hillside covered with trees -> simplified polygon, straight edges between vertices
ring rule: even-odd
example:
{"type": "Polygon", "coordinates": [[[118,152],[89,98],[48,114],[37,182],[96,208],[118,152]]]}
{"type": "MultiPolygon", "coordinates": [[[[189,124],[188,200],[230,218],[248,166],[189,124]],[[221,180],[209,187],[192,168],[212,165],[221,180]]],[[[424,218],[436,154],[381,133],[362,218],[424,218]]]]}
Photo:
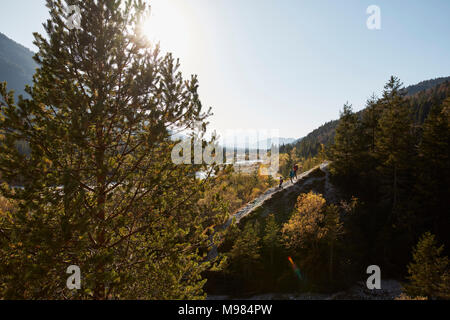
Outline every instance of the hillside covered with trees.
{"type": "MultiPolygon", "coordinates": [[[[450,89],[447,82],[421,93],[415,95],[407,99],[399,78],[391,77],[380,98],[367,100],[367,106],[360,116],[352,112],[351,106],[345,104],[336,132],[334,144],[330,147],[331,171],[335,182],[346,195],[359,197],[363,204],[363,216],[366,221],[366,232],[372,244],[372,253],[391,273],[402,274],[405,265],[410,258],[410,252],[407,248],[412,247],[423,233],[431,232],[446,249],[440,253],[448,255],[450,246],[450,238],[448,232],[450,225],[450,204],[448,200],[450,195],[450,89]],[[419,118],[416,114],[427,115],[419,118]]],[[[441,277],[446,279],[447,266],[441,270],[441,277]]],[[[431,238],[429,233],[426,238],[431,238]]]]}
{"type": "Polygon", "coordinates": [[[33,52],[21,45],[10,39],[0,32],[0,82],[7,81],[9,89],[14,90],[17,95],[25,93],[24,89],[26,85],[31,85],[34,73],[36,72],[37,65],[33,59],[33,52]]]}
{"type": "MultiPolygon", "coordinates": [[[[319,154],[328,150],[333,143],[336,130],[340,120],[332,120],[314,130],[305,137],[293,144],[285,144],[280,147],[280,152],[282,155],[281,172],[286,176],[294,163],[301,163],[303,168],[307,170],[318,164],[324,158],[319,154]]],[[[442,101],[448,94],[450,83],[450,77],[442,77],[434,79],[423,81],[417,84],[403,88],[404,94],[412,113],[413,118],[416,124],[421,125],[424,121],[431,109],[432,105],[438,101],[442,101]]],[[[356,113],[360,118],[364,111],[364,109],[356,113]]]]}

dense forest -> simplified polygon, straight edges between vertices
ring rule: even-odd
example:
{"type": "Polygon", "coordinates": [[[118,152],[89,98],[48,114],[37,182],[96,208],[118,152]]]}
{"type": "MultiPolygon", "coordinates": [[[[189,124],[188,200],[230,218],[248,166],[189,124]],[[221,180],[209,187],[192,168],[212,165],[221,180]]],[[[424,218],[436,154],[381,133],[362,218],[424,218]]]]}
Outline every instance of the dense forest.
{"type": "MultiPolygon", "coordinates": [[[[369,99],[365,110],[360,116],[352,112],[351,106],[345,104],[336,132],[334,144],[330,147],[331,169],[335,183],[349,196],[356,196],[362,202],[361,213],[362,225],[368,241],[372,241],[370,248],[373,257],[382,262],[387,271],[401,276],[405,271],[405,266],[410,258],[410,248],[416,243],[421,235],[429,232],[446,248],[442,253],[448,255],[450,246],[448,231],[450,227],[450,204],[448,200],[450,195],[450,89],[448,81],[434,88],[417,94],[407,99],[399,78],[391,77],[384,90],[382,97],[369,99]]],[[[448,277],[448,266],[436,266],[444,280],[448,277]]]]}
{"type": "MultiPolygon", "coordinates": [[[[326,189],[318,181],[305,188],[298,197],[282,197],[229,230],[225,241],[219,250],[227,257],[227,265],[224,271],[210,273],[208,289],[213,293],[226,293],[237,296],[268,292],[332,292],[345,289],[364,277],[366,266],[373,264],[380,266],[384,277],[398,279],[404,283],[406,297],[448,298],[450,291],[449,281],[450,267],[448,260],[450,241],[448,234],[450,226],[450,187],[450,88],[447,80],[409,97],[398,78],[392,77],[386,85],[382,98],[371,97],[363,111],[354,114],[350,104],[344,105],[339,121],[328,123],[310,135],[307,144],[304,139],[295,146],[286,146],[279,158],[287,169],[298,159],[293,152],[300,146],[306,148],[311,141],[322,139],[335,128],[332,140],[325,149],[322,143],[315,156],[304,153],[299,163],[314,165],[326,159],[331,160],[330,169],[331,180],[338,192],[338,200],[328,201],[322,196],[326,189]]],[[[324,175],[317,169],[315,175],[324,175]]]]}

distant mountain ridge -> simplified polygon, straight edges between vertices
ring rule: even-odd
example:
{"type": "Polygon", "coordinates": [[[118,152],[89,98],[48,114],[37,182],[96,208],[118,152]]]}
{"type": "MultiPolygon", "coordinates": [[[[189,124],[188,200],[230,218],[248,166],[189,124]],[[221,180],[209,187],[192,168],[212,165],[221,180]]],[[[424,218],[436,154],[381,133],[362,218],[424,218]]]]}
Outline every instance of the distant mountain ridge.
{"type": "Polygon", "coordinates": [[[31,85],[34,74],[38,66],[32,58],[34,54],[32,51],[9,38],[1,32],[0,35],[0,82],[6,81],[9,90],[14,90],[16,95],[24,94],[25,85],[31,85]]]}
{"type": "Polygon", "coordinates": [[[441,77],[433,79],[422,81],[414,85],[409,86],[404,89],[407,91],[407,95],[411,96],[421,91],[424,91],[435,87],[445,82],[450,81],[450,76],[448,77],[441,77]]]}

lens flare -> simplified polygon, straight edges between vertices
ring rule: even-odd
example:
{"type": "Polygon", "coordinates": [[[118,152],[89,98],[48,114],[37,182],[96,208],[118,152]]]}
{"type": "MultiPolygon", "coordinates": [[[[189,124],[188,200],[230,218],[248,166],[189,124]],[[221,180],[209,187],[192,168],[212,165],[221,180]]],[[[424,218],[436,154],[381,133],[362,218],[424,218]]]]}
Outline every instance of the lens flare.
{"type": "Polygon", "coordinates": [[[304,279],[303,278],[301,274],[300,270],[293,261],[291,257],[289,255],[288,259],[291,264],[291,265],[293,269],[293,270],[299,279],[300,280],[304,279]]]}

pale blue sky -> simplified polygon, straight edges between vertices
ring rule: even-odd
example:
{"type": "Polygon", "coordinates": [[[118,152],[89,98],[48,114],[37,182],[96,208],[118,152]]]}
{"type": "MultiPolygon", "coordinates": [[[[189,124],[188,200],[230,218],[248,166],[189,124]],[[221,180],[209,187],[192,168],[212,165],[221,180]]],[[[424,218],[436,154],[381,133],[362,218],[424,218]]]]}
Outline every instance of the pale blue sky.
{"type": "MultiPolygon", "coordinates": [[[[390,75],[397,75],[407,86],[431,78],[450,75],[450,1],[446,0],[349,0],[343,1],[327,0],[154,0],[150,36],[161,41],[163,49],[171,51],[181,59],[182,69],[187,74],[195,73],[199,75],[201,97],[204,105],[213,107],[214,116],[211,120],[212,127],[222,131],[229,129],[279,129],[281,136],[298,138],[305,135],[325,122],[337,118],[342,105],[348,100],[357,111],[362,108],[366,99],[372,92],[379,93],[390,75]],[[369,30],[366,26],[368,5],[378,5],[381,10],[381,30],[369,30]]],[[[0,0],[1,6],[0,32],[33,50],[32,31],[44,32],[41,23],[48,17],[44,0],[0,0]]]]}

